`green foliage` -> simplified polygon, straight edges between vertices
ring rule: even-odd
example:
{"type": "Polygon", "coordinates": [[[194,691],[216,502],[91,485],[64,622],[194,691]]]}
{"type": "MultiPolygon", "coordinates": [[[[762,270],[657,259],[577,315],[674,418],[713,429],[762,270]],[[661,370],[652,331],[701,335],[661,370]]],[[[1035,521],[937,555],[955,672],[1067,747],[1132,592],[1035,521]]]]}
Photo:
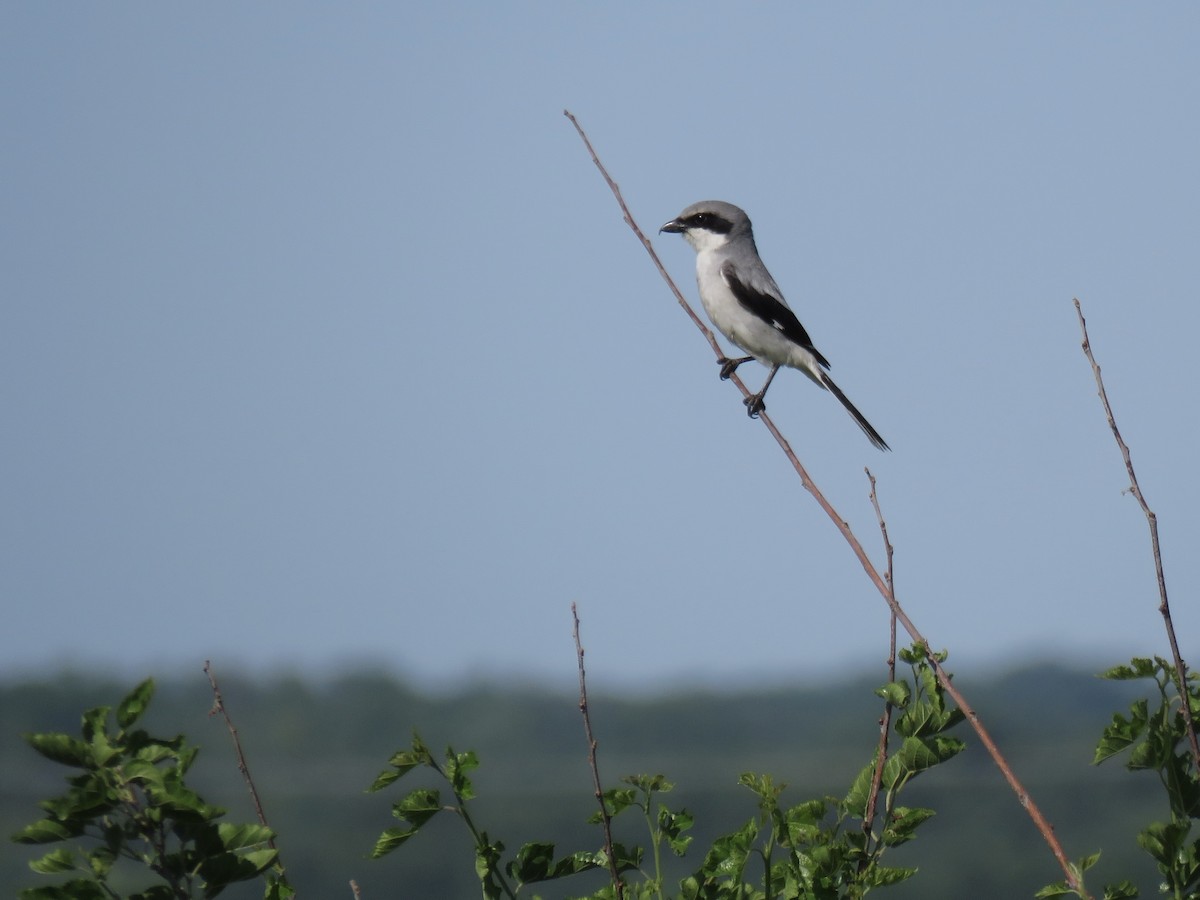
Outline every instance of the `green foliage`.
{"type": "MultiPolygon", "coordinates": [[[[785,802],[786,787],[769,775],[745,772],[737,783],[754,796],[754,812],[703,849],[693,846],[693,814],[666,802],[674,786],[661,774],[628,776],[599,796],[615,831],[644,835],[630,844],[599,842],[602,847],[561,854],[550,841],[531,841],[512,854],[472,818],[478,756],[449,749],[436,758],[419,737],[391,758],[369,789],[382,792],[416,769],[434,773],[439,782],[410,789],[391,806],[398,825],[381,833],[372,856],[384,857],[413,838],[431,820],[445,812],[465,823],[474,843],[474,876],[486,899],[532,895],[540,885],[591,874],[575,891],[596,899],[735,898],[739,900],[857,898],[913,877],[915,868],[894,865],[890,851],[912,840],[934,810],[900,803],[911,781],[961,752],[963,743],[947,733],[964,718],[946,699],[922,647],[900,653],[912,673],[875,690],[892,709],[888,753],[874,757],[851,778],[844,796],[785,802]],[[598,878],[610,882],[594,890],[598,878]]],[[[282,875],[268,828],[220,822],[224,812],[206,803],[186,782],[198,751],[179,738],[156,738],[137,727],[153,695],[153,684],[147,680],[114,707],[98,706],[83,714],[79,734],[41,733],[24,736],[40,756],[71,769],[66,794],[41,802],[44,817],[16,832],[13,841],[47,847],[29,867],[54,883],[20,892],[25,900],[214,898],[233,883],[263,878],[265,900],[288,900],[296,895],[282,875]]],[[[1110,681],[1152,680],[1157,691],[1113,716],[1095,751],[1096,764],[1124,753],[1128,770],[1155,772],[1167,798],[1167,819],[1142,829],[1136,842],[1156,863],[1165,896],[1200,900],[1200,843],[1193,824],[1200,815],[1200,790],[1172,665],[1162,659],[1136,659],[1103,673],[1110,681]]],[[[1100,858],[1097,853],[1068,864],[1068,880],[1038,891],[1039,899],[1087,895],[1082,879],[1100,858]]],[[[1139,895],[1131,881],[1107,885],[1102,900],[1128,900],[1139,895]]],[[[1190,680],[1187,702],[1200,714],[1200,683],[1190,680]]]]}
{"type": "MultiPolygon", "coordinates": [[[[132,860],[151,872],[156,882],[128,895],[133,900],[165,900],[169,898],[216,897],[230,884],[256,878],[276,862],[276,851],[266,846],[274,835],[265,826],[219,823],[225,811],[210,805],[186,785],[185,776],[199,750],[186,745],[182,736],[161,740],[135,727],[153,697],[154,683],[146,679],[115,707],[96,707],[83,714],[80,739],[59,733],[26,734],[25,741],[46,759],[81,771],[67,778],[67,793],[39,804],[47,815],[12,835],[14,841],[29,845],[65,843],[30,862],[30,869],[42,875],[73,876],[54,885],[21,891],[23,900],[81,900],[122,897],[116,886],[119,860],[132,860]]],[[[268,878],[267,900],[285,900],[293,894],[278,874],[268,878]]]]}
{"type": "MultiPolygon", "coordinates": [[[[897,805],[898,795],[913,779],[962,751],[963,742],[944,733],[963,720],[961,712],[949,705],[922,648],[900,654],[912,669],[913,682],[902,680],[883,686],[878,692],[894,709],[893,725],[901,744],[880,764],[878,750],[842,799],[827,797],[787,806],[780,802],[785,788],[770,776],[744,772],[738,781],[756,796],[758,813],[713,843],[694,872],[682,880],[674,897],[690,900],[733,900],[860,898],[873,889],[899,883],[914,874],[915,869],[883,865],[885,852],[913,839],[917,828],[934,814],[932,810],[897,805]]],[[[392,805],[392,814],[403,823],[381,833],[371,857],[382,858],[409,840],[436,814],[445,810],[461,818],[475,841],[476,871],[485,898],[514,897],[527,884],[572,876],[592,869],[616,869],[622,880],[590,895],[598,900],[619,895],[634,900],[665,899],[662,856],[664,847],[680,858],[690,850],[693,816],[686,810],[671,810],[660,798],[674,787],[661,774],[622,777],[623,787],[611,788],[600,795],[604,810],[590,817],[594,825],[639,814],[648,839],[652,869],[644,871],[645,849],[613,843],[613,867],[604,849],[555,858],[554,843],[527,843],[508,864],[502,863],[504,845],[477,828],[466,805],[475,793],[466,773],[479,765],[474,753],[458,754],[448,747],[440,764],[417,735],[410,748],[395,753],[368,791],[383,790],[416,768],[431,769],[449,787],[455,802],[443,805],[440,790],[416,787],[392,805]]]]}
{"type": "MultiPolygon", "coordinates": [[[[444,811],[458,816],[470,831],[475,845],[475,869],[486,900],[512,896],[524,885],[563,877],[608,864],[602,854],[582,852],[560,859],[554,859],[554,843],[534,842],[524,845],[508,864],[502,863],[505,844],[490,839],[487,832],[477,829],[466,804],[476,795],[468,773],[479,766],[477,756],[471,751],[459,754],[448,747],[440,764],[415,732],[411,748],[395,753],[389,761],[390,768],[382,771],[367,790],[372,793],[382,790],[415,769],[426,768],[437,774],[449,787],[454,798],[454,804],[443,805],[440,790],[421,788],[412,790],[392,806],[392,815],[404,824],[384,831],[376,842],[370,858],[380,858],[389,854],[415,836],[424,825],[437,814],[444,811]]],[[[622,860],[624,867],[637,863],[622,860]]],[[[624,851],[615,854],[621,860],[624,851]]]]}
{"type": "Polygon", "coordinates": [[[1168,801],[1169,821],[1152,823],[1137,835],[1137,844],[1152,857],[1164,879],[1162,891],[1177,900],[1195,900],[1200,897],[1200,838],[1190,839],[1194,821],[1200,817],[1200,783],[1181,706],[1186,701],[1194,717],[1200,713],[1200,694],[1194,674],[1189,677],[1186,700],[1179,694],[1177,669],[1161,657],[1132,659],[1130,664],[1115,667],[1103,673],[1102,677],[1113,680],[1149,679],[1155,683],[1158,695],[1154,709],[1146,698],[1138,699],[1131,705],[1129,715],[1114,714],[1111,724],[1104,729],[1093,762],[1098,764],[1128,751],[1126,766],[1131,771],[1152,771],[1157,774],[1168,801]]]}

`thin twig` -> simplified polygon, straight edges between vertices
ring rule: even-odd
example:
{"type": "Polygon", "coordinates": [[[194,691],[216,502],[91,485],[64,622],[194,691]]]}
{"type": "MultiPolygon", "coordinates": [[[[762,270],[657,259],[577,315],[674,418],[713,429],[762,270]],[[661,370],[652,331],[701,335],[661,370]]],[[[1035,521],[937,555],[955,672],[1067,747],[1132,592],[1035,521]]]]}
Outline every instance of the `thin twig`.
{"type": "MultiPolygon", "coordinates": [[[[879,721],[880,735],[876,764],[863,823],[863,831],[869,841],[871,836],[879,793],[881,789],[883,771],[886,763],[892,706],[886,699],[883,713],[879,721]]],[[[887,571],[885,577],[894,600],[895,593],[893,559],[894,549],[890,541],[885,520],[882,514],[876,491],[876,480],[869,469],[864,469],[871,485],[869,497],[877,516],[887,559],[887,571]]],[[[896,676],[897,619],[893,610],[890,614],[889,654],[887,661],[889,683],[895,682],[896,676]]]]}
{"type": "MultiPolygon", "coordinates": [[[[1082,886],[1051,826],[1010,767],[976,713],[957,689],[929,644],[897,602],[850,527],[812,481],[788,442],[765,412],[758,417],[777,442],[805,487],[841,533],[870,579],[914,642],[921,645],[939,682],[965,715],[986,750],[1049,847],[1064,872],[1067,884],[1079,891],[1082,886]]],[[[713,348],[719,358],[725,356],[712,333],[691,308],[661,263],[648,240],[635,222],[615,182],[610,177],[576,118],[565,109],[564,114],[574,126],[600,172],[619,204],[626,222],[642,243],[678,301],[713,348]]],[[[745,396],[750,396],[750,391],[734,375],[732,379],[745,396]]]]}
{"type": "Polygon", "coordinates": [[[1181,709],[1186,725],[1194,763],[1200,772],[1200,744],[1193,719],[1187,686],[1187,669],[1180,653],[1171,616],[1161,554],[1156,515],[1149,506],[1140,488],[1133,465],[1130,451],[1119,430],[1105,390],[1100,368],[1093,355],[1080,301],[1076,298],[1074,304],[1083,337],[1082,348],[1091,366],[1108,424],[1122,455],[1130,482],[1130,491],[1138,502],[1147,520],[1160,601],[1159,611],[1163,618],[1176,670],[1176,685],[1180,693],[1181,709]]]}
{"type": "MultiPolygon", "coordinates": [[[[257,790],[250,774],[240,742],[238,732],[224,704],[223,698],[211,666],[211,662],[206,660],[203,669],[210,682],[214,700],[209,716],[219,714],[223,717],[231,736],[239,769],[245,781],[260,824],[269,828],[257,790]]],[[[277,852],[276,863],[282,881],[286,886],[287,882],[285,871],[278,857],[278,849],[273,838],[269,838],[267,842],[269,847],[277,852]]]]}
{"type": "Polygon", "coordinates": [[[624,897],[624,883],[620,876],[615,856],[611,827],[611,817],[603,797],[603,791],[597,763],[596,754],[598,743],[594,736],[591,725],[586,690],[586,681],[584,659],[585,652],[582,646],[580,636],[580,623],[576,603],[571,603],[571,610],[574,624],[573,631],[578,664],[580,692],[579,707],[582,716],[588,747],[588,760],[593,778],[595,796],[600,808],[602,828],[604,837],[604,849],[608,863],[616,898],[620,900],[624,897]]]}
{"type": "MultiPolygon", "coordinates": [[[[564,109],[564,114],[574,126],[586,147],[594,163],[617,200],[626,222],[641,243],[682,309],[705,337],[713,350],[718,361],[725,360],[725,354],[712,332],[693,309],[671,278],[656,252],[651,242],[642,231],[631,214],[622,196],[618,185],[612,180],[592,146],[588,137],[572,113],[564,109]]],[[[745,397],[751,396],[751,392],[734,371],[728,380],[735,384],[745,397]]],[[[766,416],[764,411],[760,416],[766,416]]]]}

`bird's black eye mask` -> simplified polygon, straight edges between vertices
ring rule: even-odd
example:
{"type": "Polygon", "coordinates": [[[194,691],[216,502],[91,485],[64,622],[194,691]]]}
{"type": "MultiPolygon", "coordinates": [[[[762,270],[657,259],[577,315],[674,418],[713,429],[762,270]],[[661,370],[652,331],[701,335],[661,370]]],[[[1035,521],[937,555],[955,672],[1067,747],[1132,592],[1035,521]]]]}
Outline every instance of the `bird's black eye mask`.
{"type": "Polygon", "coordinates": [[[728,234],[733,227],[730,221],[714,213],[699,212],[680,220],[689,229],[694,228],[706,230],[718,234],[728,234]]]}

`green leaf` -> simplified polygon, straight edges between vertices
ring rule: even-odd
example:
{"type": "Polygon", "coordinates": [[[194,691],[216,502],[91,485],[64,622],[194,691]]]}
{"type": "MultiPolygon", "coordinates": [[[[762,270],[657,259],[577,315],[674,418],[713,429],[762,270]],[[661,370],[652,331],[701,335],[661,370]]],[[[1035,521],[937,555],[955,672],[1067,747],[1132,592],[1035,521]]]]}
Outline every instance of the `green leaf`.
{"type": "Polygon", "coordinates": [[[1181,853],[1183,841],[1187,833],[1187,825],[1159,823],[1153,823],[1137,835],[1137,843],[1161,865],[1169,869],[1176,855],[1181,853]]]}
{"type": "Polygon", "coordinates": [[[895,707],[903,709],[908,703],[912,693],[910,686],[904,681],[898,681],[885,684],[875,690],[876,695],[884,699],[895,707]]]}
{"type": "Polygon", "coordinates": [[[106,845],[95,849],[86,854],[88,864],[92,872],[102,880],[108,875],[117,859],[119,847],[106,845]]]}
{"type": "Polygon", "coordinates": [[[23,844],[42,844],[64,840],[81,832],[67,828],[63,823],[53,820],[40,820],[32,824],[26,826],[11,836],[12,841],[23,844]]]}
{"type": "Polygon", "coordinates": [[[1154,662],[1147,658],[1134,657],[1128,665],[1118,665],[1100,673],[1099,677],[1111,680],[1131,680],[1156,676],[1156,668],[1154,662]]]}
{"type": "Polygon", "coordinates": [[[661,774],[650,775],[646,774],[639,774],[620,777],[622,782],[633,786],[648,794],[669,792],[675,788],[673,784],[666,780],[665,776],[661,774]]]}
{"type": "Polygon", "coordinates": [[[955,738],[943,737],[924,739],[917,737],[907,737],[896,752],[891,756],[885,766],[883,782],[886,788],[893,788],[904,779],[913,777],[956,755],[966,746],[962,741],[955,738]]]}
{"type": "Polygon", "coordinates": [[[388,786],[403,776],[408,769],[401,771],[385,770],[380,773],[365,792],[370,793],[377,792],[388,786]]]}
{"type": "MultiPolygon", "coordinates": [[[[639,847],[627,848],[624,844],[613,841],[613,858],[618,872],[621,872],[638,869],[641,865],[644,851],[639,847]]],[[[603,858],[604,854],[601,853],[602,863],[607,866],[607,862],[603,858]]]]}
{"type": "Polygon", "coordinates": [[[216,827],[221,842],[224,848],[229,851],[239,850],[251,846],[265,843],[275,837],[274,832],[269,827],[259,824],[243,824],[221,823],[216,827]]]}
{"type": "Polygon", "coordinates": [[[415,731],[411,750],[397,751],[389,760],[389,764],[396,770],[392,772],[386,770],[379,775],[366,792],[375,792],[389,785],[413,769],[422,766],[431,766],[433,762],[432,756],[415,731]]]}
{"type": "Polygon", "coordinates": [[[755,793],[763,802],[775,803],[787,784],[775,784],[773,777],[769,774],[760,775],[752,772],[744,772],[739,777],[739,784],[747,787],[755,793]]]}
{"type": "Polygon", "coordinates": [[[554,844],[545,842],[533,842],[525,845],[519,850],[517,856],[506,868],[509,875],[523,884],[552,880],[596,868],[602,863],[596,859],[597,854],[590,852],[580,852],[556,861],[554,859],[554,844]]]}
{"type": "Polygon", "coordinates": [[[926,664],[926,654],[924,645],[915,643],[909,647],[899,648],[898,655],[901,661],[909,665],[922,664],[926,664]]]}
{"type": "Polygon", "coordinates": [[[1104,730],[1093,759],[1093,764],[1096,765],[1127,749],[1138,741],[1146,733],[1149,723],[1148,701],[1143,698],[1131,703],[1129,719],[1118,713],[1114,714],[1111,722],[1104,730]]]}
{"type": "Polygon", "coordinates": [[[797,805],[789,809],[787,814],[789,821],[805,822],[813,824],[819,823],[828,813],[828,804],[822,799],[813,799],[797,805]]]}
{"type": "Polygon", "coordinates": [[[750,819],[746,824],[731,834],[717,838],[708,852],[702,865],[700,873],[710,878],[723,877],[739,877],[744,867],[753,842],[758,833],[758,824],[756,819],[750,819]]]}
{"type": "Polygon", "coordinates": [[[916,836],[912,833],[922,824],[935,815],[935,811],[927,808],[911,808],[899,806],[893,809],[891,816],[885,827],[882,839],[884,844],[888,846],[897,846],[910,840],[916,836]]]}
{"type": "Polygon", "coordinates": [[[1079,897],[1078,892],[1066,885],[1065,882],[1056,882],[1044,887],[1034,895],[1035,900],[1050,900],[1053,898],[1072,896],[1079,897]]]}
{"type": "Polygon", "coordinates": [[[230,884],[253,879],[262,871],[276,861],[277,851],[270,848],[245,854],[221,853],[206,857],[198,867],[199,874],[207,883],[205,897],[213,897],[230,884]]]}
{"type": "Polygon", "coordinates": [[[914,867],[891,867],[878,865],[869,867],[868,878],[871,887],[882,887],[897,884],[912,877],[918,870],[914,867]]]}
{"type": "Polygon", "coordinates": [[[153,679],[146,679],[137,686],[125,697],[119,703],[116,712],[116,720],[119,728],[126,730],[138,720],[145,711],[154,693],[155,687],[153,679]]]}
{"type": "Polygon", "coordinates": [[[23,734],[24,740],[43,757],[62,764],[79,767],[86,767],[90,761],[89,747],[80,740],[61,733],[23,734]]]}
{"type": "Polygon", "coordinates": [[[447,748],[446,755],[446,773],[456,796],[463,800],[473,799],[475,795],[473,787],[467,773],[479,768],[479,761],[474,751],[468,751],[464,753],[455,754],[451,748],[447,748]]]}
{"type": "Polygon", "coordinates": [[[413,825],[414,829],[419,828],[442,809],[439,790],[433,789],[427,789],[423,788],[414,790],[393,806],[393,815],[397,818],[407,821],[413,825]]]}
{"type": "Polygon", "coordinates": [[[522,883],[528,883],[544,880],[551,869],[555,845],[547,842],[534,842],[523,845],[519,850],[515,859],[507,866],[507,870],[510,875],[522,883]]]}
{"type": "Polygon", "coordinates": [[[1131,882],[1127,880],[1114,885],[1106,885],[1102,900],[1135,900],[1139,897],[1139,892],[1136,886],[1131,882]]]}
{"type": "Polygon", "coordinates": [[[143,732],[137,731],[127,737],[127,748],[131,753],[132,758],[144,763],[155,764],[170,760],[177,760],[180,768],[185,769],[198,750],[194,748],[181,754],[179,751],[183,741],[182,735],[171,741],[164,741],[152,738],[143,732]]]}
{"type": "Polygon", "coordinates": [[[677,813],[672,812],[664,806],[660,806],[658,813],[658,825],[662,835],[666,838],[673,853],[678,856],[683,856],[693,839],[689,836],[685,836],[684,832],[691,829],[694,823],[694,816],[685,809],[677,813]]]}
{"type": "Polygon", "coordinates": [[[810,800],[788,809],[784,815],[787,839],[792,846],[811,844],[818,840],[821,834],[821,824],[828,812],[828,807],[823,800],[810,800]]]}
{"type": "Polygon", "coordinates": [[[145,785],[151,784],[163,787],[168,773],[168,769],[160,769],[156,763],[145,759],[137,758],[127,761],[121,770],[128,781],[145,785]]]}
{"type": "Polygon", "coordinates": [[[102,706],[87,710],[82,716],[81,732],[85,741],[91,744],[97,735],[104,735],[107,729],[107,719],[111,708],[107,706],[102,706]]]}
{"type": "Polygon", "coordinates": [[[1150,769],[1157,770],[1166,768],[1172,759],[1175,737],[1162,725],[1156,723],[1147,730],[1145,740],[1132,746],[1126,768],[1132,771],[1150,769]]]}
{"type": "Polygon", "coordinates": [[[895,726],[897,732],[905,736],[933,736],[952,727],[962,721],[964,715],[957,708],[947,708],[938,695],[935,694],[924,699],[910,701],[908,705],[897,718],[895,726]]]}
{"type": "Polygon", "coordinates": [[[918,699],[910,701],[907,707],[894,721],[895,730],[903,736],[910,737],[935,731],[938,712],[934,706],[924,700],[918,699]]]}
{"type": "Polygon", "coordinates": [[[598,868],[603,865],[603,860],[597,858],[603,854],[598,854],[592,851],[579,851],[560,860],[555,864],[550,877],[556,878],[598,868]]]}
{"type": "MultiPolygon", "coordinates": [[[[615,816],[631,806],[638,806],[638,796],[636,791],[628,788],[610,788],[603,793],[603,801],[610,816],[615,816]]],[[[588,819],[593,823],[599,822],[601,818],[598,812],[588,819]]]]}
{"type": "Polygon", "coordinates": [[[111,896],[95,882],[90,879],[75,879],[53,886],[48,886],[22,890],[18,896],[23,900],[110,900],[111,896]]]}
{"type": "Polygon", "coordinates": [[[501,896],[501,888],[497,878],[497,869],[504,846],[500,841],[493,844],[488,841],[486,832],[480,832],[476,850],[475,872],[480,881],[484,896],[490,900],[498,900],[501,896]]]}
{"type": "Polygon", "coordinates": [[[76,785],[66,795],[39,802],[40,807],[50,814],[50,818],[57,819],[77,834],[84,824],[81,820],[95,817],[117,806],[121,800],[119,788],[106,785],[103,778],[99,774],[80,778],[71,779],[76,785]]]}
{"type": "Polygon", "coordinates": [[[77,869],[75,854],[67,848],[60,848],[46,854],[35,860],[30,861],[28,865],[31,870],[40,874],[54,874],[77,869]]]}
{"type": "Polygon", "coordinates": [[[278,851],[269,847],[241,854],[241,858],[254,869],[254,875],[257,875],[276,863],[278,859],[278,851]]]}
{"type": "Polygon", "coordinates": [[[860,770],[844,799],[843,803],[849,813],[859,819],[865,818],[870,792],[873,786],[878,756],[878,749],[870,763],[860,770]]]}
{"type": "Polygon", "coordinates": [[[225,810],[205,803],[199,795],[178,778],[164,778],[160,784],[148,780],[143,783],[143,787],[149,799],[154,806],[161,808],[161,812],[167,815],[192,821],[210,821],[223,815],[225,810]]]}
{"type": "Polygon", "coordinates": [[[274,873],[268,873],[266,877],[267,879],[267,889],[264,895],[264,900],[292,900],[296,895],[296,890],[285,882],[280,880],[274,873]]]}
{"type": "Polygon", "coordinates": [[[370,855],[370,859],[378,859],[392,852],[416,834],[420,830],[416,827],[397,827],[386,829],[377,840],[373,850],[370,855]]]}

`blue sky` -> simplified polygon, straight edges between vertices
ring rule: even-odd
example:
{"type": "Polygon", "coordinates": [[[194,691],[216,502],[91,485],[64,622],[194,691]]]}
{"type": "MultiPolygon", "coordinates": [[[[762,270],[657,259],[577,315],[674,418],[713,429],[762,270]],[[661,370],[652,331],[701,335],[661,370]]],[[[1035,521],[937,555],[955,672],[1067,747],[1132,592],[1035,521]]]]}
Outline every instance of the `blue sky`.
{"type": "MultiPolygon", "coordinates": [[[[592,679],[623,688],[820,676],[881,666],[886,653],[887,609],[760,425],[752,422],[627,228],[562,110],[576,113],[648,234],[695,199],[729,199],[751,212],[762,254],[843,388],[895,449],[876,453],[836,403],[794,372],[776,379],[769,409],[823,489],[878,559],[882,556],[863,465],[874,471],[896,551],[898,595],[915,620],[959,669],[1057,653],[1106,664],[1165,650],[1146,533],[1096,397],[1071,302],[1078,295],[1145,493],[1158,514],[1183,651],[1195,656],[1200,620],[1187,577],[1198,545],[1194,354],[1200,233],[1200,7],[1182,4],[681,4],[390,4],[86,5],[9,3],[0,12],[4,179],[0,250],[0,401],[4,410],[0,551],[0,675],[32,675],[64,667],[164,675],[214,665],[320,674],[348,665],[383,665],[435,685],[482,676],[572,686],[571,601],[579,604],[592,679]]],[[[677,236],[655,240],[679,286],[694,298],[693,253],[677,236]]]]}

